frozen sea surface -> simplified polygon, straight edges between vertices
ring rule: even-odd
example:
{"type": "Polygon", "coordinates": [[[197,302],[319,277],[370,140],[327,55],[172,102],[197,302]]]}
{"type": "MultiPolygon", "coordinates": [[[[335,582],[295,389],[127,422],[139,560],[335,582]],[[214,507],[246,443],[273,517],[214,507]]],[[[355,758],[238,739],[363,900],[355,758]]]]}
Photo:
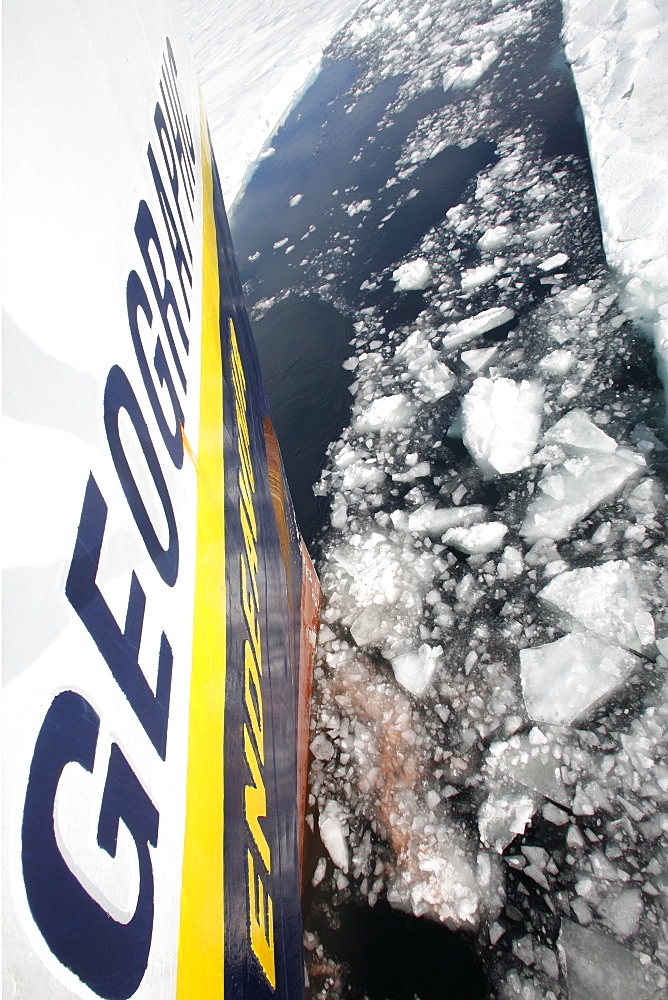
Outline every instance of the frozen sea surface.
{"type": "Polygon", "coordinates": [[[360,0],[295,0],[290,4],[267,0],[181,0],[206,109],[226,206],[230,210],[243,188],[244,179],[294,100],[319,68],[323,49],[356,7],[360,0]]]}
{"type": "Polygon", "coordinates": [[[664,996],[668,958],[666,917],[668,568],[664,399],[651,343],[626,309],[628,301],[607,269],[581,113],[560,40],[561,8],[554,0],[443,2],[369,0],[332,41],[319,76],[272,139],[273,155],[261,161],[233,215],[234,239],[302,531],[316,548],[325,601],[314,701],[308,874],[313,878],[305,934],[312,997],[483,997],[573,1000],[606,996],[598,965],[610,967],[610,995],[664,996]],[[445,984],[396,976],[379,984],[350,943],[347,928],[360,922],[377,966],[387,961],[387,944],[398,921],[468,972],[445,984]]]}

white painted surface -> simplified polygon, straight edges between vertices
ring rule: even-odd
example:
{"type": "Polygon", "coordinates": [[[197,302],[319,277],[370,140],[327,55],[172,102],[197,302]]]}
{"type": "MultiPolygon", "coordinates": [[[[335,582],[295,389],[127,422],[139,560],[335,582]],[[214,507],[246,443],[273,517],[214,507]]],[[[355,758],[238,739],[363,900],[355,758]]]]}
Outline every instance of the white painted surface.
{"type": "MultiPolygon", "coordinates": [[[[165,248],[168,275],[181,295],[146,152],[149,141],[156,143],[153,118],[166,35],[171,39],[179,72],[180,96],[188,112],[197,154],[195,220],[190,231],[194,260],[201,258],[201,206],[199,202],[199,96],[181,12],[176,3],[101,2],[92,7],[75,3],[28,5],[12,0],[4,12],[4,135],[4,607],[4,738],[3,837],[4,995],[24,999],[91,997],[93,993],[50,952],[29,911],[21,864],[21,826],[29,769],[38,733],[53,697],[62,689],[81,693],[101,717],[94,774],[72,763],[64,768],[55,803],[55,835],[69,868],[104,909],[123,923],[133,915],[138,885],[137,853],[127,828],[122,823],[115,860],[97,846],[97,821],[111,744],[116,742],[160,814],[158,848],[151,848],[155,885],[153,941],[148,968],[136,997],[151,998],[174,995],[184,822],[197,478],[188,458],[180,471],[170,462],[150,406],[131,341],[126,304],[126,281],[133,268],[151,290],[133,230],[140,200],[146,198],[165,248]],[[133,569],[147,597],[140,663],[150,684],[154,684],[160,633],[165,629],[174,654],[167,758],[163,763],[64,593],[88,478],[91,470],[109,507],[97,583],[122,629],[133,569]],[[103,425],[103,392],[111,366],[121,366],[136,395],[158,455],[177,519],[180,546],[179,575],[173,588],[164,584],[148,555],[115,472],[103,425]]],[[[185,423],[193,448],[197,448],[201,284],[197,274],[192,291],[185,423]]],[[[132,465],[146,503],[155,489],[143,462],[132,465]]]]}

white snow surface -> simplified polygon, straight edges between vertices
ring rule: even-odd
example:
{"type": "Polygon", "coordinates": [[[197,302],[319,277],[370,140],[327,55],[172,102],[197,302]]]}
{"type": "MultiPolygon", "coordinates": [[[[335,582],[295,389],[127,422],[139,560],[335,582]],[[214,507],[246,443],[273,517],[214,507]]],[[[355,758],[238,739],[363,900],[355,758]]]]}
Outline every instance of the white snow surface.
{"type": "Polygon", "coordinates": [[[317,0],[297,0],[293,3],[257,0],[181,0],[210,128],[226,206],[229,212],[241,193],[247,172],[257,160],[263,148],[299,95],[319,68],[323,50],[359,4],[359,0],[333,0],[325,4],[317,0]]]}
{"type": "Polygon", "coordinates": [[[657,349],[668,373],[668,176],[665,169],[668,158],[668,117],[665,102],[668,85],[668,21],[665,0],[614,0],[604,3],[591,0],[563,0],[566,53],[572,67],[583,111],[597,193],[604,243],[608,261],[625,282],[628,306],[653,326],[657,349]]]}

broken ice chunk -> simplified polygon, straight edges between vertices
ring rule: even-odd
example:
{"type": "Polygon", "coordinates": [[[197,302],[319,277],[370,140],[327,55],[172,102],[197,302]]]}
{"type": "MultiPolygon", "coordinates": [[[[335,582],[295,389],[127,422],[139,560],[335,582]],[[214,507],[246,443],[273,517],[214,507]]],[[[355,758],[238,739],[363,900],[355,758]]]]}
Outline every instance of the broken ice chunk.
{"type": "Polygon", "coordinates": [[[571,570],[561,574],[551,581],[538,595],[544,601],[577,621],[587,629],[637,652],[641,652],[654,641],[653,621],[642,600],[630,565],[620,560],[612,560],[598,566],[571,570]]]}
{"type": "Polygon", "coordinates": [[[481,236],[477,242],[479,247],[484,250],[493,251],[503,246],[508,240],[511,235],[512,231],[509,226],[501,225],[489,229],[481,236]]]}
{"type": "Polygon", "coordinates": [[[541,369],[549,374],[561,375],[567,373],[574,364],[576,359],[574,355],[571,351],[564,349],[556,349],[548,354],[540,361],[539,365],[541,369]]]}
{"type": "Polygon", "coordinates": [[[511,580],[521,575],[524,570],[524,562],[521,552],[516,548],[512,546],[506,546],[503,553],[502,558],[498,565],[497,571],[500,579],[505,580],[511,580]]]}
{"type": "Polygon", "coordinates": [[[443,76],[443,87],[445,91],[451,89],[455,90],[472,88],[500,55],[501,49],[495,45],[492,41],[488,41],[478,55],[473,57],[471,62],[467,65],[458,65],[451,67],[443,76]]]}
{"type": "Polygon", "coordinates": [[[460,321],[456,325],[451,333],[444,336],[442,344],[444,349],[451,348],[499,327],[513,319],[515,315],[514,310],[506,307],[492,307],[474,316],[460,321]]]}
{"type": "Polygon", "coordinates": [[[387,609],[378,604],[371,604],[362,610],[350,626],[350,632],[355,643],[359,646],[377,645],[382,643],[391,629],[391,624],[388,620],[387,609]]]}
{"type": "MultiPolygon", "coordinates": [[[[408,531],[436,535],[441,535],[449,529],[457,527],[467,527],[484,518],[488,512],[484,506],[475,505],[453,508],[437,508],[434,502],[427,502],[407,516],[405,526],[408,531]]],[[[403,526],[400,518],[393,518],[393,522],[397,522],[395,526],[403,526]]]]}
{"type": "Polygon", "coordinates": [[[527,711],[531,720],[559,725],[569,725],[620,687],[635,669],[636,661],[633,655],[590,634],[570,634],[560,639],[542,646],[520,650],[520,677],[527,711]]]}
{"type": "Polygon", "coordinates": [[[357,488],[369,491],[382,483],[387,475],[376,465],[369,461],[357,461],[346,468],[343,474],[342,481],[343,487],[346,491],[357,488]]]}
{"type": "Polygon", "coordinates": [[[559,761],[554,754],[554,745],[552,740],[544,735],[539,729],[533,728],[530,734],[515,735],[507,742],[495,743],[491,745],[486,762],[486,769],[494,778],[519,784],[542,796],[568,808],[572,800],[572,791],[564,785],[559,761]]]}
{"type": "Polygon", "coordinates": [[[535,812],[540,801],[539,796],[507,788],[502,791],[493,790],[482,804],[478,814],[478,824],[481,840],[486,847],[493,849],[500,854],[516,836],[523,833],[535,812]]]}
{"type": "Polygon", "coordinates": [[[470,528],[458,527],[450,528],[443,537],[444,543],[468,554],[483,554],[499,549],[508,530],[507,526],[500,522],[487,522],[470,528]]]}
{"type": "Polygon", "coordinates": [[[381,430],[393,430],[407,425],[410,421],[413,412],[408,397],[402,393],[379,397],[371,402],[367,409],[356,417],[353,425],[355,432],[363,432],[381,430]]]}
{"type": "Polygon", "coordinates": [[[661,980],[662,974],[656,966],[648,965],[643,966],[635,953],[598,931],[580,926],[572,921],[562,919],[559,947],[565,959],[569,1000],[661,1000],[664,996],[661,980]]]}
{"type": "Polygon", "coordinates": [[[313,887],[317,887],[321,883],[325,876],[326,872],[326,859],[322,856],[318,861],[312,877],[311,883],[313,887]]]}
{"type": "Polygon", "coordinates": [[[519,384],[508,378],[491,379],[479,376],[462,402],[462,434],[464,443],[480,469],[488,475],[513,473],[529,466],[538,442],[543,400],[542,388],[538,382],[523,381],[519,384]]]}
{"type": "Polygon", "coordinates": [[[422,696],[428,688],[434,673],[442,657],[443,650],[441,646],[433,647],[423,643],[416,652],[404,653],[394,657],[391,661],[396,680],[407,690],[416,697],[422,696]]]}
{"type": "Polygon", "coordinates": [[[343,828],[343,812],[341,807],[335,800],[328,800],[319,818],[319,828],[322,841],[335,865],[347,873],[349,866],[348,844],[343,828]]]}
{"type": "Polygon", "coordinates": [[[419,258],[413,261],[409,261],[401,265],[392,272],[392,279],[395,283],[395,291],[400,292],[412,290],[419,290],[427,286],[431,280],[431,270],[428,261],[424,258],[419,258]]]}
{"type": "Polygon", "coordinates": [[[451,371],[439,360],[439,356],[432,346],[425,332],[420,328],[411,333],[395,352],[395,359],[405,365],[407,369],[422,385],[429,399],[435,401],[443,397],[453,386],[455,379],[451,371]]]}
{"type": "Polygon", "coordinates": [[[583,410],[573,409],[546,431],[544,435],[544,442],[558,444],[575,454],[585,451],[593,451],[609,454],[617,451],[617,442],[598,427],[583,410]]]}
{"type": "Polygon", "coordinates": [[[541,241],[556,233],[560,227],[560,223],[551,223],[547,222],[526,234],[532,240],[536,242],[541,241]]]}
{"type": "Polygon", "coordinates": [[[613,455],[585,455],[578,459],[569,459],[555,471],[546,471],[538,484],[542,491],[531,504],[521,529],[521,533],[531,544],[543,538],[557,541],[569,536],[576,524],[587,516],[602,503],[614,497],[628,479],[642,471],[645,463],[641,456],[619,448],[613,455]]]}
{"type": "Polygon", "coordinates": [[[310,744],[310,751],[317,760],[326,761],[331,760],[335,753],[335,748],[329,739],[322,733],[318,733],[310,744]]]}
{"type": "Polygon", "coordinates": [[[498,346],[493,346],[489,348],[473,349],[461,352],[461,359],[471,371],[476,372],[480,371],[487,366],[498,351],[498,346]]]}
{"type": "Polygon", "coordinates": [[[568,288],[558,294],[555,298],[561,305],[567,316],[572,317],[576,316],[592,304],[594,297],[594,293],[592,289],[585,285],[568,288]]]}
{"type": "Polygon", "coordinates": [[[618,935],[625,938],[630,936],[637,931],[643,909],[642,897],[639,889],[633,888],[626,888],[607,897],[600,906],[599,910],[604,921],[611,930],[618,935]]]}
{"type": "MultiPolygon", "coordinates": [[[[499,273],[502,264],[494,264],[480,265],[465,271],[461,275],[461,287],[463,292],[471,291],[494,279],[499,273]]],[[[502,257],[497,259],[502,262],[502,257]]]]}
{"type": "Polygon", "coordinates": [[[549,822],[557,826],[563,826],[569,821],[569,814],[557,806],[550,802],[546,802],[541,811],[544,818],[549,822]]]}
{"type": "Polygon", "coordinates": [[[546,260],[539,265],[539,269],[545,272],[555,271],[565,265],[569,259],[568,255],[562,252],[563,253],[557,253],[546,260]]]}

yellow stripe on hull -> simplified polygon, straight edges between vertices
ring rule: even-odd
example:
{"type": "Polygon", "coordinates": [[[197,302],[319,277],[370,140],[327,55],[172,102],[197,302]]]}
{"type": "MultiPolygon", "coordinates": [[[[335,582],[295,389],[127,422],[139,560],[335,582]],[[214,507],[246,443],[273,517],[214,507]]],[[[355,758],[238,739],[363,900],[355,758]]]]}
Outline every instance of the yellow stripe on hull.
{"type": "Polygon", "coordinates": [[[212,165],[205,121],[202,127],[203,233],[202,350],[200,400],[200,429],[197,461],[198,477],[197,543],[185,832],[178,961],[177,1000],[220,1000],[224,995],[224,880],[223,846],[224,824],[224,720],[226,660],[226,616],[223,425],[223,381],[219,311],[219,279],[213,199],[212,165]]]}

